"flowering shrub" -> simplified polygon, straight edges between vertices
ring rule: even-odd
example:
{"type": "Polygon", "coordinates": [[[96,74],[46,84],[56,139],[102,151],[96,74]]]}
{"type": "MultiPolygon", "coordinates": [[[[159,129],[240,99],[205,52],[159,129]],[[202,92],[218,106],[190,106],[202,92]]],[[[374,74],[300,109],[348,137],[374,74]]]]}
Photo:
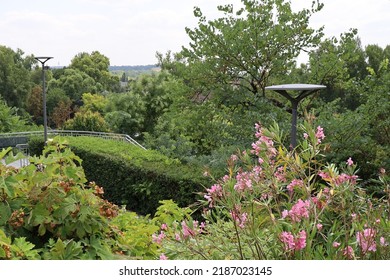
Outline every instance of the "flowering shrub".
{"type": "Polygon", "coordinates": [[[389,240],[390,236],[389,211],[389,183],[384,169],[380,175],[384,195],[380,198],[373,198],[366,194],[357,174],[357,166],[350,157],[338,167],[333,163],[325,163],[323,153],[328,146],[324,143],[325,132],[319,125],[315,130],[309,122],[302,124],[303,136],[297,148],[291,151],[282,144],[283,136],[276,124],[268,130],[256,124],[256,140],[248,151],[239,151],[228,160],[227,167],[227,174],[221,178],[216,180],[215,184],[205,190],[204,199],[201,203],[204,221],[200,222],[189,219],[175,221],[161,228],[161,232],[156,233],[155,240],[161,247],[161,259],[390,259],[389,240]]]}
{"type": "MultiPolygon", "coordinates": [[[[30,165],[17,169],[0,163],[0,259],[123,259],[155,259],[157,252],[158,246],[152,242],[151,236],[159,227],[147,217],[141,217],[133,212],[129,212],[103,199],[104,190],[93,182],[88,183],[81,165],[81,159],[72,152],[66,144],[55,140],[50,142],[45,148],[42,156],[29,158],[30,165]]],[[[10,162],[17,160],[12,154],[10,149],[0,151],[0,158],[10,162]]]]}

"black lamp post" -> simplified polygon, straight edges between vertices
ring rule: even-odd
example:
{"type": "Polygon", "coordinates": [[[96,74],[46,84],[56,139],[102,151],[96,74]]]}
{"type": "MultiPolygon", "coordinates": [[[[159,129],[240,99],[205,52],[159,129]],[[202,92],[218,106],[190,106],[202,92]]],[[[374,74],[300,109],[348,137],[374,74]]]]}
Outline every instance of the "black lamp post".
{"type": "Polygon", "coordinates": [[[323,85],[303,84],[286,84],[284,85],[277,85],[265,87],[266,90],[272,90],[280,94],[286,98],[291,102],[292,107],[292,111],[291,140],[291,148],[294,149],[297,143],[296,135],[297,123],[297,110],[299,102],[311,94],[321,89],[327,88],[323,85]],[[288,90],[293,91],[300,91],[296,96],[291,95],[287,92],[288,90]]]}
{"type": "Polygon", "coordinates": [[[49,60],[53,58],[54,57],[35,57],[35,59],[41,63],[42,67],[42,75],[43,93],[43,112],[44,130],[44,140],[45,146],[47,143],[47,119],[46,100],[46,92],[45,75],[45,71],[47,68],[47,66],[45,66],[45,63],[49,60]]]}

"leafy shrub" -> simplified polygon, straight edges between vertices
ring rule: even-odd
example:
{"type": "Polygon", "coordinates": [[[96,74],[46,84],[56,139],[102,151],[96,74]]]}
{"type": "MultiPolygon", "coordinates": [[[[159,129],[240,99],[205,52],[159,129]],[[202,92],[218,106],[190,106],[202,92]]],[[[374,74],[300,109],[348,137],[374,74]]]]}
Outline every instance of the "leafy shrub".
{"type": "MultiPolygon", "coordinates": [[[[63,143],[52,141],[44,150],[42,156],[29,158],[31,165],[18,169],[0,163],[0,259],[81,259],[156,258],[157,245],[152,242],[152,233],[159,228],[149,219],[124,210],[102,198],[103,189],[93,182],[88,183],[81,165],[81,159],[77,156],[63,143]]],[[[6,157],[6,162],[11,162],[19,158],[11,154],[12,148],[0,152],[0,160],[6,157]]]]}
{"type": "Polygon", "coordinates": [[[176,220],[159,232],[156,240],[161,246],[161,259],[180,259],[390,259],[389,237],[390,233],[389,211],[390,191],[389,178],[384,169],[379,177],[384,195],[379,198],[369,196],[356,174],[357,166],[351,158],[346,158],[344,163],[339,166],[324,161],[324,131],[319,125],[315,130],[309,122],[305,122],[303,129],[304,133],[299,146],[293,151],[289,151],[282,143],[282,134],[276,124],[268,130],[256,124],[256,140],[250,149],[231,156],[228,162],[228,173],[205,190],[203,202],[204,212],[202,223],[188,217],[176,220]]]}

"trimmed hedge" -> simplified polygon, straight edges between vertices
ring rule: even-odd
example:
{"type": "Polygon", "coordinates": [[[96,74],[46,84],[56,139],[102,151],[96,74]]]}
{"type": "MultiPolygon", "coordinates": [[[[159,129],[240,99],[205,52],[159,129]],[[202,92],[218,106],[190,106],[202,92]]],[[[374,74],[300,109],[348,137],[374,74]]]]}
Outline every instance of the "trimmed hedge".
{"type": "MultiPolygon", "coordinates": [[[[89,137],[66,137],[72,151],[82,159],[82,165],[87,178],[91,181],[95,181],[98,185],[103,187],[105,191],[104,197],[111,202],[120,205],[126,205],[127,209],[143,215],[155,213],[160,201],[170,199],[176,202],[179,206],[184,207],[194,203],[199,198],[198,193],[204,191],[204,187],[211,184],[210,179],[202,176],[203,171],[200,167],[181,164],[178,160],[171,159],[155,151],[147,150],[125,143],[97,138],[89,137]]],[[[40,146],[35,143],[35,147],[40,146]]]]}

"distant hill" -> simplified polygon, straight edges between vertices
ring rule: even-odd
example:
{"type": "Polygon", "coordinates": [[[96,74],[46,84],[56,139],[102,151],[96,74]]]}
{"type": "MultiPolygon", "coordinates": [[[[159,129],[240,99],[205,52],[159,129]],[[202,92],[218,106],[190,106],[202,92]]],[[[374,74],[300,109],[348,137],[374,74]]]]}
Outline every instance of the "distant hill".
{"type": "Polygon", "coordinates": [[[121,66],[111,66],[110,65],[109,70],[112,74],[120,77],[122,81],[128,81],[129,78],[135,78],[141,75],[146,74],[152,74],[152,73],[160,71],[160,68],[156,65],[123,65],[121,66]]]}
{"type": "Polygon", "coordinates": [[[132,71],[149,71],[154,70],[160,68],[156,65],[124,65],[120,66],[109,66],[109,71],[125,71],[123,72],[132,71]]]}

